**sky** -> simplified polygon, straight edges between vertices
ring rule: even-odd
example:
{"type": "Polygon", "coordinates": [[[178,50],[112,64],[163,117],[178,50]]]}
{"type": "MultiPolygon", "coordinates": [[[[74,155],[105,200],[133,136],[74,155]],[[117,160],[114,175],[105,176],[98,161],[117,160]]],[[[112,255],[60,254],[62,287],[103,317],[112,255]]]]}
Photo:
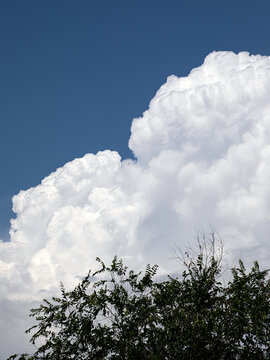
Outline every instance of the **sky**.
{"type": "Polygon", "coordinates": [[[95,257],[99,256],[108,262],[117,253],[130,265],[143,266],[148,263],[159,263],[161,274],[178,269],[172,260],[175,247],[191,239],[196,229],[206,230],[210,223],[216,227],[224,240],[225,258],[234,263],[241,255],[248,264],[257,259],[266,266],[270,254],[269,235],[270,203],[269,179],[270,173],[270,72],[269,16],[270,6],[268,1],[125,1],[16,1],[0,1],[0,78],[1,160],[0,195],[0,313],[0,336],[5,346],[0,351],[1,358],[13,352],[27,350],[27,338],[22,334],[28,323],[26,317],[30,308],[44,297],[55,293],[60,280],[72,288],[89,268],[95,266],[95,257]]]}
{"type": "Polygon", "coordinates": [[[107,149],[117,150],[123,158],[132,157],[128,144],[131,120],[141,115],[147,108],[150,100],[169,75],[185,76],[195,67],[200,65],[207,54],[214,50],[248,51],[254,54],[268,55],[270,46],[265,36],[269,31],[268,11],[270,6],[268,1],[172,1],[114,1],[78,1],[62,0],[41,2],[40,1],[0,1],[0,40],[1,46],[0,69],[0,113],[1,123],[0,160],[1,166],[0,189],[0,238],[8,239],[9,219],[15,216],[12,212],[12,196],[37,184],[47,175],[67,162],[86,153],[107,149]]]}

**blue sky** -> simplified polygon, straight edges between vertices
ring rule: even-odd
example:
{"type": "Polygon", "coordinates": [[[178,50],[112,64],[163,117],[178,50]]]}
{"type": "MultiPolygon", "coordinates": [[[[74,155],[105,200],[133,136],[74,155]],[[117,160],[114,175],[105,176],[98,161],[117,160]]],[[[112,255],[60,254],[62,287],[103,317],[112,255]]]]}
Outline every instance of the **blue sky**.
{"type": "Polygon", "coordinates": [[[107,149],[117,150],[123,158],[132,156],[128,146],[131,121],[147,109],[150,100],[169,75],[186,76],[192,68],[200,65],[207,54],[214,50],[248,51],[253,54],[270,55],[270,44],[268,40],[270,3],[266,1],[216,1],[212,0],[166,1],[118,1],[81,1],[60,0],[46,1],[13,0],[0,2],[0,42],[1,46],[0,67],[0,117],[1,121],[0,142],[1,175],[0,180],[0,238],[6,238],[12,213],[11,197],[22,189],[37,185],[44,177],[67,162],[86,153],[107,149]]]}
{"type": "Polygon", "coordinates": [[[95,257],[99,255],[106,264],[116,254],[137,271],[141,270],[147,263],[160,265],[160,274],[179,272],[179,264],[175,259],[175,246],[181,249],[188,243],[193,246],[197,229],[201,233],[209,231],[208,224],[213,224],[224,241],[224,260],[229,269],[241,258],[248,267],[257,259],[262,267],[269,267],[270,249],[269,237],[270,229],[270,82],[269,1],[218,0],[154,0],[119,1],[85,0],[9,0],[0,2],[0,128],[0,317],[1,359],[15,352],[31,352],[24,331],[30,324],[28,314],[32,301],[56,295],[60,280],[70,289],[77,283],[79,277],[96,267],[95,257]],[[124,159],[133,156],[127,142],[136,156],[136,161],[120,161],[119,153],[124,159]],[[14,219],[10,228],[9,221],[13,215],[14,219]]]}

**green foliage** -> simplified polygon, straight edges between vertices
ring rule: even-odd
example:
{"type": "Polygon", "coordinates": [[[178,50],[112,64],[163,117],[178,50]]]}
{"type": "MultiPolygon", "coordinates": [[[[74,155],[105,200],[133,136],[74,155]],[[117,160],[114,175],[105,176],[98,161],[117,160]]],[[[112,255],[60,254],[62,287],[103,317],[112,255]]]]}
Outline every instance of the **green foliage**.
{"type": "Polygon", "coordinates": [[[115,257],[108,268],[99,258],[100,270],[92,274],[88,274],[74,290],[67,292],[61,283],[61,297],[53,297],[51,301],[44,299],[40,307],[30,311],[38,323],[26,332],[34,332],[30,340],[34,345],[43,338],[43,342],[32,356],[25,354],[12,356],[8,359],[29,360],[64,360],[71,359],[84,360],[99,359],[122,360],[126,359],[135,360],[218,359],[257,359],[270,359],[270,287],[266,270],[260,270],[257,261],[249,273],[240,260],[238,267],[232,269],[232,280],[223,286],[219,280],[221,273],[220,259],[213,252],[209,256],[201,246],[199,253],[193,258],[186,254],[186,268],[180,279],[169,277],[166,281],[154,281],[158,266],[147,266],[144,274],[130,271],[115,257]]]}

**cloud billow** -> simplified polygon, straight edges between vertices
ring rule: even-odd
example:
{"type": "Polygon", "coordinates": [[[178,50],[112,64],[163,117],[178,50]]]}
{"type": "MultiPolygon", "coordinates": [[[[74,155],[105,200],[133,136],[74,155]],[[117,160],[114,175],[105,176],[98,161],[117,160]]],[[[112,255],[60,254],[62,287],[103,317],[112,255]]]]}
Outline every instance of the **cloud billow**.
{"type": "MultiPolygon", "coordinates": [[[[13,197],[13,208],[18,217],[11,221],[10,242],[0,242],[0,313],[10,308],[9,326],[1,325],[0,333],[3,339],[11,337],[13,323],[27,315],[27,305],[55,292],[61,279],[68,286],[74,286],[90,267],[95,267],[96,255],[109,262],[116,253],[129,264],[138,268],[148,263],[159,263],[163,272],[177,268],[177,263],[172,260],[174,246],[184,244],[191,240],[195,228],[206,229],[209,222],[215,225],[225,242],[225,255],[234,261],[239,257],[247,261],[258,260],[265,265],[270,253],[270,246],[268,242],[270,207],[270,58],[265,56],[251,56],[246,52],[235,54],[231,52],[214,52],[207,56],[203,64],[185,77],[170,76],[165,84],[161,86],[142,117],[133,120],[129,145],[137,160],[122,160],[117,152],[108,150],[73,160],[47,177],[38,185],[13,197]]],[[[14,342],[21,346],[25,341],[17,331],[14,342]]],[[[21,348],[12,349],[6,345],[5,353],[25,350],[21,348]]]]}

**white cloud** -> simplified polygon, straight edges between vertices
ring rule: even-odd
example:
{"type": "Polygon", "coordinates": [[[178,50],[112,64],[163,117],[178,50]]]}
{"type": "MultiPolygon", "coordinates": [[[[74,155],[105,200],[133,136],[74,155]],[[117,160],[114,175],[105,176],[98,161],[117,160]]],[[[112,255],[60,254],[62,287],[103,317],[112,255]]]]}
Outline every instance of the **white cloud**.
{"type": "Polygon", "coordinates": [[[17,217],[11,222],[10,243],[0,243],[0,315],[10,308],[10,318],[0,324],[0,332],[5,345],[4,354],[25,349],[11,348],[6,339],[12,337],[19,347],[24,345],[23,334],[12,329],[17,319],[22,329],[22,321],[32,303],[55,292],[60,280],[72,287],[88,269],[95,266],[96,255],[109,262],[115,253],[122,257],[130,264],[139,267],[148,263],[159,263],[164,272],[179,266],[172,259],[174,246],[184,244],[192,238],[195,228],[206,229],[209,221],[217,227],[225,242],[225,254],[234,262],[239,257],[248,262],[257,259],[265,265],[270,254],[270,246],[268,238],[270,220],[270,86],[270,57],[252,56],[245,52],[236,55],[230,52],[214,52],[207,57],[202,65],[184,78],[173,76],[160,88],[141,118],[133,120],[129,145],[137,158],[136,162],[129,160],[122,161],[117,153],[107,150],[96,155],[88,154],[82,158],[73,160],[44,179],[40,185],[20,193],[13,198],[13,207],[17,217]]]}

